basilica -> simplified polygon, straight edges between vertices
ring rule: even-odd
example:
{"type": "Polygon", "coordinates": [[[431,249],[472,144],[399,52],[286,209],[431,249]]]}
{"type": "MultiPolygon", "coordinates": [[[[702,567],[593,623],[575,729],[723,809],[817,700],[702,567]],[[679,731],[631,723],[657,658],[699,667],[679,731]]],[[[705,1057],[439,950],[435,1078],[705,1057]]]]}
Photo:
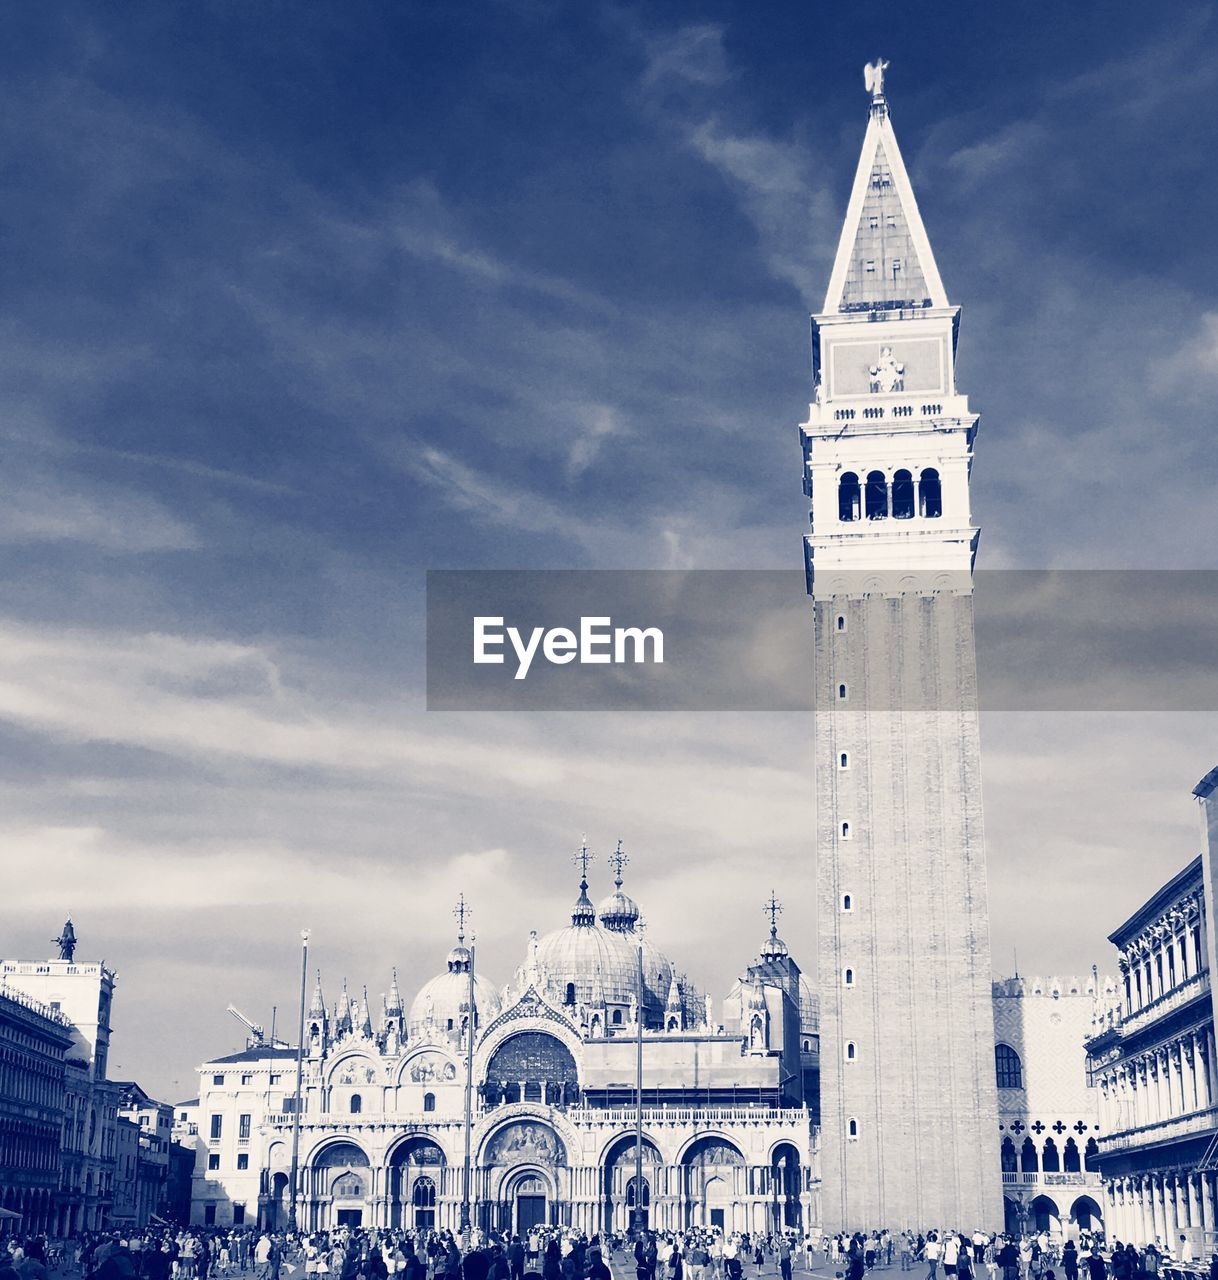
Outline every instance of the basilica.
{"type": "Polygon", "coordinates": [[[477,970],[474,950],[465,944],[463,906],[458,939],[439,971],[406,1004],[396,973],[379,1006],[347,989],[328,1007],[320,974],[306,1012],[301,1097],[295,1097],[296,1050],[262,1043],[203,1064],[194,1116],[198,1149],[191,1214],[199,1224],[284,1224],[289,1211],[293,1142],[298,1143],[297,1220],[305,1230],[348,1225],[455,1229],[465,1217],[484,1228],[521,1232],[538,1223],[566,1224],[589,1232],[626,1229],[637,1210],[654,1229],[703,1224],[750,1232],[817,1221],[812,1175],[818,1052],[816,997],[777,931],[778,903],[771,898],[769,935],[717,1010],[644,931],[638,905],[623,889],[624,856],[615,856],[616,886],[596,907],[588,895],[587,852],[576,855],[584,871],[569,922],[543,935],[529,934],[520,965],[503,988],[477,970]]]}

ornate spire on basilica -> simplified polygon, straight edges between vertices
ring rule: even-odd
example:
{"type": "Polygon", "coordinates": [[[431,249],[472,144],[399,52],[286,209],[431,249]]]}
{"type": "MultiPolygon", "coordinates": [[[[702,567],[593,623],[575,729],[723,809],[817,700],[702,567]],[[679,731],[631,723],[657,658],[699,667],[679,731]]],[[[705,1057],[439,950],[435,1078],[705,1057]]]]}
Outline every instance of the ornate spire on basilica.
{"type": "Polygon", "coordinates": [[[573,856],[573,862],[581,869],[580,893],[572,914],[572,924],[579,927],[588,927],[595,924],[596,914],[592,903],[588,896],[587,868],[594,856],[587,846],[586,835],[581,837],[581,846],[573,856]]]}
{"type": "Polygon", "coordinates": [[[326,1012],[323,995],[320,969],[317,973],[316,982],[308,1012],[308,1017],[312,1020],[325,1020],[326,1012]]]}
{"type": "Polygon", "coordinates": [[[387,1016],[400,1016],[403,1011],[403,1002],[398,983],[397,970],[395,966],[392,971],[392,979],[390,989],[385,1001],[384,1009],[387,1016]]]}
{"type": "Polygon", "coordinates": [[[334,1021],[336,1035],[340,1037],[351,1032],[353,1028],[352,1013],[352,1003],[348,993],[346,980],[344,977],[341,997],[336,1008],[334,1021]]]}
{"type": "Polygon", "coordinates": [[[782,904],[777,900],[776,895],[772,889],[770,897],[763,907],[763,913],[770,918],[770,929],[769,936],[764,943],[760,953],[762,961],[778,959],[788,955],[788,949],[786,943],[778,937],[777,926],[777,919],[783,910],[782,904]]]}
{"type": "Polygon", "coordinates": [[[373,1029],[370,1014],[370,1008],[367,988],[364,984],[358,1029],[359,1034],[364,1038],[371,1039],[373,1035],[373,1029]]]}
{"type": "Polygon", "coordinates": [[[622,848],[622,842],[619,838],[614,854],[609,855],[608,862],[615,872],[615,892],[601,901],[597,910],[602,927],[617,933],[628,933],[633,930],[640,914],[637,903],[623,891],[623,869],[629,862],[629,858],[622,848]]]}

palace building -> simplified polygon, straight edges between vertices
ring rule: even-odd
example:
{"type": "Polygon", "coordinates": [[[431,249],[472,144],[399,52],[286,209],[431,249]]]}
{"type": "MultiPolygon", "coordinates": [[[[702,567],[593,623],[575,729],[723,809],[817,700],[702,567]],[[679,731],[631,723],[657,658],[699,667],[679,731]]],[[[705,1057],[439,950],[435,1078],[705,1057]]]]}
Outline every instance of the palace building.
{"type": "Polygon", "coordinates": [[[641,927],[639,906],[623,890],[619,852],[615,889],[596,907],[587,894],[586,849],[580,856],[586,870],[568,924],[526,942],[520,965],[506,986],[498,987],[476,968],[474,952],[460,935],[444,966],[406,1003],[396,975],[378,1005],[347,988],[327,1007],[320,975],[307,1011],[299,1117],[295,1090],[296,1050],[259,1044],[201,1065],[192,1219],[199,1224],[283,1224],[288,1218],[294,1127],[299,1119],[298,1222],[308,1230],[342,1225],[457,1228],[468,1198],[470,1221],[489,1229],[520,1231],[538,1223],[562,1223],[586,1230],[626,1229],[636,1208],[655,1229],[702,1224],[753,1231],[817,1222],[812,1178],[817,1060],[816,997],[776,930],[777,903],[771,899],[771,932],[723,1003],[720,1014],[641,927]],[[638,1055],[642,1043],[642,1178],[637,1175],[638,1055]],[[465,1124],[468,1071],[470,1124],[465,1124]]]}
{"type": "Polygon", "coordinates": [[[818,953],[821,1024],[821,1141],[823,1224],[830,1231],[880,1222],[897,1229],[948,1223],[999,1229],[1003,1221],[992,1032],[991,975],[971,577],[979,534],[971,519],[969,486],[978,418],[956,386],[955,361],[960,312],[945,291],[893,130],[879,62],[867,69],[870,117],[823,309],[811,319],[815,397],[801,431],[812,531],[804,538],[808,588],[814,602],[818,953]]]}
{"type": "Polygon", "coordinates": [[[1218,1067],[1215,1043],[1215,997],[1212,980],[1215,944],[1210,916],[1218,842],[1218,771],[1214,769],[1194,789],[1203,811],[1203,852],[1168,881],[1108,937],[1118,950],[1124,986],[1120,1003],[1098,1016],[1087,1044],[1092,1078],[1100,1091],[1103,1132],[1099,1142],[1099,1165],[1104,1182],[1111,1233],[1140,1245],[1158,1239],[1179,1252],[1182,1239],[1197,1257],[1211,1249],[1218,1231],[1218,1067]]]}

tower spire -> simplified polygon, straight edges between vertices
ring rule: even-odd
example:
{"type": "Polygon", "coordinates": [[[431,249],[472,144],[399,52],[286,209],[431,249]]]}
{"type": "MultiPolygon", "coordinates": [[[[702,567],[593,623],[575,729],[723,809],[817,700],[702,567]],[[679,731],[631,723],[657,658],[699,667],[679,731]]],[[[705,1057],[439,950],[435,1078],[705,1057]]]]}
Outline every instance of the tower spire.
{"type": "Polygon", "coordinates": [[[871,95],[869,120],[823,308],[824,315],[856,311],[894,311],[950,306],[890,120],[884,85],[887,62],[879,58],[864,69],[865,84],[871,95]]]}

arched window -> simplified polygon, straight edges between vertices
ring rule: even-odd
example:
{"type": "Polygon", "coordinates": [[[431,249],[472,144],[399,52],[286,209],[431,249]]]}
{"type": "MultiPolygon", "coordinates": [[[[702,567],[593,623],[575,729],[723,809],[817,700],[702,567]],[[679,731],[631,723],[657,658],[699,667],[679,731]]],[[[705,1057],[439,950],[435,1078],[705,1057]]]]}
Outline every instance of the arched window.
{"type": "Polygon", "coordinates": [[[859,1121],[852,1117],[848,1119],[847,1130],[848,1140],[857,1140],[859,1135],[859,1121]]]}
{"type": "Polygon", "coordinates": [[[847,472],[841,478],[839,485],[839,520],[843,522],[851,522],[859,519],[860,511],[860,485],[858,475],[853,472],[847,472]]]}
{"type": "Polygon", "coordinates": [[[848,753],[842,752],[839,758],[839,767],[844,770],[849,768],[849,760],[848,753]]]}
{"type": "Polygon", "coordinates": [[[622,1009],[614,1009],[611,1020],[613,1025],[621,1025],[623,1020],[622,1009]]]}
{"type": "Polygon", "coordinates": [[[576,1003],[576,986],[574,982],[570,982],[566,984],[564,1004],[573,1005],[576,1003]]]}
{"type": "Polygon", "coordinates": [[[838,696],[839,700],[845,700],[848,695],[847,685],[843,683],[838,685],[838,696]]]}
{"type": "Polygon", "coordinates": [[[1022,1088],[1022,1065],[1019,1056],[1013,1048],[1001,1042],[995,1047],[996,1080],[998,1088],[1022,1088]]]}
{"type": "Polygon", "coordinates": [[[935,468],[926,468],[921,473],[919,480],[919,513],[924,518],[939,518],[942,514],[942,497],[940,476],[935,468]]]}
{"type": "Polygon", "coordinates": [[[1047,1172],[1061,1172],[1058,1148],[1055,1141],[1050,1137],[1044,1144],[1042,1162],[1042,1171],[1047,1172]]]}
{"type": "Polygon", "coordinates": [[[853,969],[848,967],[843,970],[843,985],[847,987],[852,987],[854,984],[854,976],[853,969]]]}
{"type": "Polygon", "coordinates": [[[436,1109],[436,1098],[434,1093],[429,1092],[424,1095],[423,1104],[423,1108],[424,1112],[434,1112],[436,1109]]]}
{"type": "Polygon", "coordinates": [[[1038,1158],[1034,1141],[1029,1137],[1024,1140],[1021,1151],[1020,1162],[1020,1168],[1022,1173],[1033,1173],[1038,1172],[1038,1158]]]}
{"type": "Polygon", "coordinates": [[[842,895],[841,910],[844,912],[848,912],[852,911],[852,898],[851,894],[847,893],[842,895]]]}
{"type": "Polygon", "coordinates": [[[839,615],[837,618],[836,628],[838,632],[844,632],[846,629],[846,619],[844,615],[839,615]]]}
{"type": "Polygon", "coordinates": [[[1014,1144],[1010,1137],[1006,1135],[1003,1139],[1001,1147],[1001,1168],[1003,1173],[1018,1173],[1018,1159],[1014,1144]]]}
{"type": "Polygon", "coordinates": [[[857,1058],[857,1050],[855,1042],[851,1041],[847,1041],[845,1045],[845,1057],[847,1062],[854,1062],[857,1058]]]}
{"type": "Polygon", "coordinates": [[[1066,1143],[1063,1153],[1063,1171],[1069,1173],[1076,1173],[1081,1172],[1080,1154],[1075,1139],[1069,1138],[1066,1143]]]}
{"type": "Polygon", "coordinates": [[[848,822],[842,822],[841,827],[841,839],[850,839],[850,826],[848,822]]]}
{"type": "Polygon", "coordinates": [[[353,1094],[350,1099],[349,1109],[351,1114],[359,1114],[362,1109],[362,1100],[360,1094],[353,1094]]]}
{"type": "Polygon", "coordinates": [[[894,473],[892,488],[892,514],[894,519],[909,519],[915,515],[915,500],[914,483],[912,473],[906,469],[900,469],[894,473]]]}
{"type": "Polygon", "coordinates": [[[888,514],[888,494],[887,481],[883,472],[877,471],[868,472],[865,489],[865,513],[868,520],[876,520],[886,518],[888,514]]]}
{"type": "Polygon", "coordinates": [[[1094,1171],[1098,1160],[1098,1144],[1094,1138],[1090,1138],[1087,1142],[1083,1156],[1083,1169],[1086,1171],[1094,1171]]]}

